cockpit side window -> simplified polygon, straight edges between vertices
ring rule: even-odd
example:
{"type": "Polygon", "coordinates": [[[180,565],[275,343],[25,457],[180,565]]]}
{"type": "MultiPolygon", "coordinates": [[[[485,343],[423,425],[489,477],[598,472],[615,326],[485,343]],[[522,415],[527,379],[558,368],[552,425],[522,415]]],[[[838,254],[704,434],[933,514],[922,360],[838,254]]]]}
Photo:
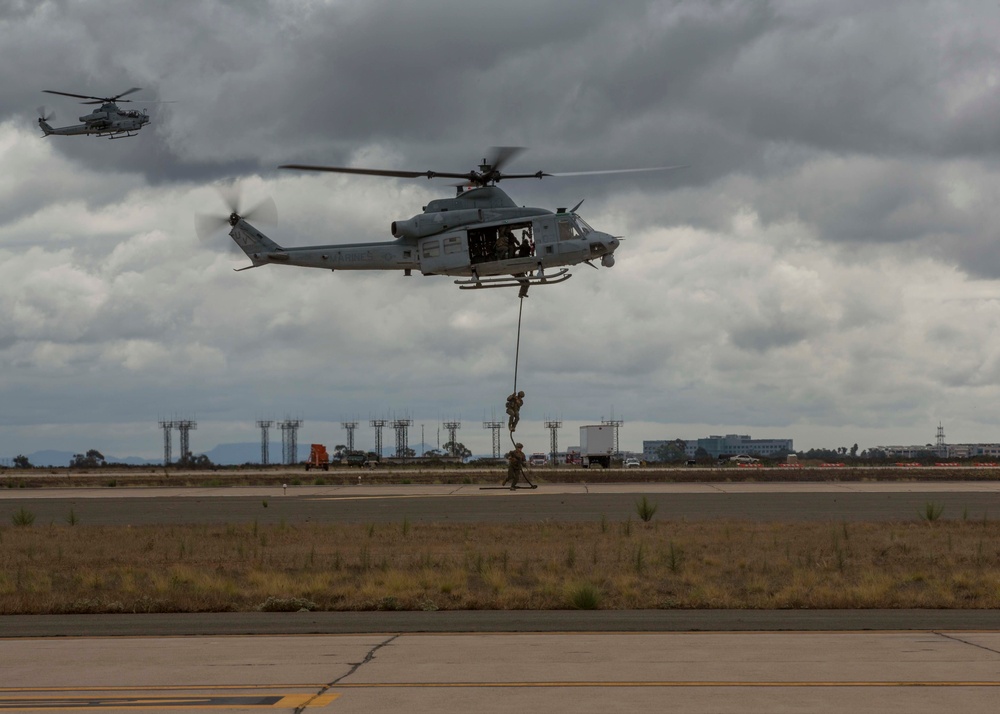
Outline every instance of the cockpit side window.
{"type": "Polygon", "coordinates": [[[581,237],[580,232],[576,225],[568,219],[560,219],[558,222],[559,240],[562,241],[577,239],[581,237]]]}

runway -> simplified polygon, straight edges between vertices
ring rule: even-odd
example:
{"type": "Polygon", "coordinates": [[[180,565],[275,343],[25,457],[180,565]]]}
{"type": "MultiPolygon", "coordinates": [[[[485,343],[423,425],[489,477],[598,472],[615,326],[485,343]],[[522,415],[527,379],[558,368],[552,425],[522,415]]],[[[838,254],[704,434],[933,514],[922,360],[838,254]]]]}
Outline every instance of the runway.
{"type": "Polygon", "coordinates": [[[346,714],[377,711],[404,711],[419,714],[444,711],[535,712],[683,711],[687,712],[864,711],[894,712],[993,711],[1000,686],[1000,632],[923,631],[871,633],[697,633],[401,634],[385,632],[360,635],[0,640],[0,708],[23,711],[138,709],[147,712],[201,711],[215,709],[239,712],[312,710],[346,714]]]}
{"type": "MultiPolygon", "coordinates": [[[[856,711],[904,712],[993,711],[1000,688],[1000,613],[993,611],[658,611],[255,613],[0,617],[0,709],[23,711],[72,710],[225,711],[433,712],[461,710],[583,712],[665,710],[693,712],[856,711]]],[[[630,517],[643,494],[659,503],[658,519],[710,519],[867,521],[913,519],[928,500],[944,506],[944,518],[994,519],[1000,512],[1000,483],[854,483],[796,483],[544,485],[535,492],[483,491],[476,485],[319,486],[213,489],[10,489],[0,492],[0,518],[22,507],[37,513],[36,525],[61,523],[71,508],[83,524],[289,522],[484,521],[598,520],[630,517]]]]}
{"type": "Polygon", "coordinates": [[[782,483],[678,484],[544,484],[534,491],[484,490],[478,485],[456,485],[308,486],[231,488],[152,488],[0,489],[0,518],[7,519],[21,507],[33,512],[39,524],[64,522],[71,509],[82,525],[117,525],[233,523],[380,523],[401,521],[404,517],[413,522],[510,522],[623,520],[634,515],[636,499],[646,496],[658,504],[657,519],[669,520],[737,519],[759,521],[868,521],[913,520],[929,501],[944,506],[942,518],[978,520],[1000,518],[1000,482],[852,482],[782,483]]]}

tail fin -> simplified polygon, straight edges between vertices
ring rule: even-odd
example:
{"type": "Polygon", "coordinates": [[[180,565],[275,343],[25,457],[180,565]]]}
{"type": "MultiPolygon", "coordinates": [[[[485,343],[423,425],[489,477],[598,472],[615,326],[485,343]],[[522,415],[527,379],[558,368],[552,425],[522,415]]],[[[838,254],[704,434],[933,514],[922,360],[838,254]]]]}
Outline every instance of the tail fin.
{"type": "Polygon", "coordinates": [[[234,241],[252,261],[253,265],[242,269],[243,270],[273,262],[288,261],[288,256],[284,249],[243,219],[239,219],[230,231],[230,235],[234,241]]]}
{"type": "Polygon", "coordinates": [[[53,128],[49,125],[45,119],[40,117],[38,120],[40,128],[41,128],[45,137],[53,133],[53,128]]]}

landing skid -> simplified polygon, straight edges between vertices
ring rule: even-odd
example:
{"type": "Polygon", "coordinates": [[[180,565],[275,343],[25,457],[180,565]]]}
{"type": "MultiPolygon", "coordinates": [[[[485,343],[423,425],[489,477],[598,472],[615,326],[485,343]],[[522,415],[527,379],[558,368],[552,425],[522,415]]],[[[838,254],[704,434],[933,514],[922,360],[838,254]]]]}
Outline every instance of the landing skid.
{"type": "Polygon", "coordinates": [[[480,278],[476,276],[466,279],[453,281],[463,289],[478,289],[499,288],[528,286],[560,283],[572,277],[567,268],[563,268],[549,275],[543,274],[527,274],[522,277],[506,276],[480,278]]]}

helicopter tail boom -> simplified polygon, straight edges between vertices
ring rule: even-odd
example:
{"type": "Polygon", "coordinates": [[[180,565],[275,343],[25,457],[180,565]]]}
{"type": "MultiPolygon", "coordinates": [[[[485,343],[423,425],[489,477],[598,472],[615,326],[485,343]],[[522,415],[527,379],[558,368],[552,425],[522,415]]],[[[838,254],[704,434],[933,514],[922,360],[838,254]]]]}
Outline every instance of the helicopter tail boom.
{"type": "Polygon", "coordinates": [[[240,217],[233,225],[230,235],[234,241],[252,261],[254,267],[277,261],[288,260],[288,256],[284,249],[240,217]]]}

